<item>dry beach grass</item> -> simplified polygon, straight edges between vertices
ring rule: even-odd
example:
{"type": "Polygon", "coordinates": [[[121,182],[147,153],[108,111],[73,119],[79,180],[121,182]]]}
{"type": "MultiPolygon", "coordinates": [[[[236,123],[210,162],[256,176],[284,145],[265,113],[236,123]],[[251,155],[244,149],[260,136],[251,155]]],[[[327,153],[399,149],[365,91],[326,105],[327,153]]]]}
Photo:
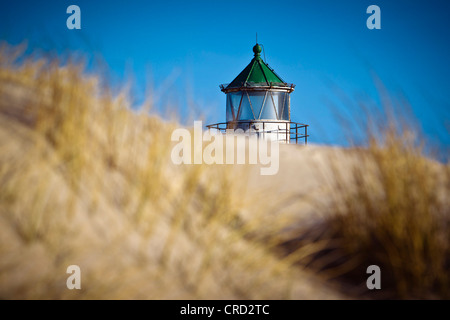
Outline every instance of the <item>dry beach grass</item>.
{"type": "Polygon", "coordinates": [[[281,146],[280,171],[276,176],[260,176],[258,166],[200,165],[175,165],[170,161],[171,133],[178,125],[147,114],[147,106],[133,111],[126,93],[112,94],[95,75],[86,75],[82,65],[24,57],[23,49],[3,45],[0,53],[0,299],[181,299],[334,299],[366,297],[409,298],[449,298],[449,186],[449,167],[424,157],[419,149],[407,139],[391,131],[383,141],[372,139],[367,148],[346,149],[312,146],[307,147],[281,146]],[[373,294],[364,289],[367,276],[365,266],[379,264],[383,273],[383,290],[373,294]],[[82,290],[66,289],[66,267],[73,264],[80,265],[82,272],[82,290]]]}

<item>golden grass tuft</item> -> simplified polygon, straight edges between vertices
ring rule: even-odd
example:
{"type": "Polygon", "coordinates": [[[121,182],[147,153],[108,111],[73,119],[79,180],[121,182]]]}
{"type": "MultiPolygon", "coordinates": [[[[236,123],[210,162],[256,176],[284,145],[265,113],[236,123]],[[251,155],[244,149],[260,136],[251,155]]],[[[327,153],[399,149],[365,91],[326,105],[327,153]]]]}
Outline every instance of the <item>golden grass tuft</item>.
{"type": "Polygon", "coordinates": [[[318,176],[322,175],[326,191],[325,198],[314,202],[317,210],[322,212],[322,219],[311,227],[299,227],[286,238],[282,238],[279,245],[283,253],[295,257],[297,262],[321,274],[325,278],[337,282],[341,290],[352,296],[379,299],[450,299],[450,277],[448,273],[450,266],[450,167],[425,157],[421,146],[414,142],[414,135],[408,130],[399,133],[397,128],[391,126],[382,134],[370,134],[369,147],[349,149],[350,156],[345,163],[341,156],[333,155],[328,159],[328,166],[333,172],[316,170],[318,176]],[[370,274],[365,272],[370,265],[378,265],[381,271],[381,290],[368,290],[366,281],[370,274]]]}
{"type": "Polygon", "coordinates": [[[381,141],[372,136],[366,154],[361,155],[360,163],[367,163],[363,166],[357,164],[348,172],[338,172],[338,177],[335,181],[335,214],[331,215],[326,223],[329,227],[329,232],[337,241],[340,252],[355,264],[346,276],[350,280],[356,276],[355,271],[364,272],[368,265],[374,264],[381,267],[383,290],[379,293],[381,297],[398,298],[450,298],[450,278],[448,272],[450,265],[450,205],[449,201],[450,181],[450,165],[444,166],[425,157],[420,146],[414,144],[411,132],[405,131],[400,135],[395,128],[389,128],[381,141]],[[345,183],[343,175],[350,176],[352,187],[345,183]]]}

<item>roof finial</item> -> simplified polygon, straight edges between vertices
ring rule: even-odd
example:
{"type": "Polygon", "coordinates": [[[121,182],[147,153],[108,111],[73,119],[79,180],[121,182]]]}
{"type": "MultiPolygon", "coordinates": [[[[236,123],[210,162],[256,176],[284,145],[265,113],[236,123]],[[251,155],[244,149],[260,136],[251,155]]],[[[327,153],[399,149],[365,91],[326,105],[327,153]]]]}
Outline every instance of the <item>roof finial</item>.
{"type": "Polygon", "coordinates": [[[256,58],[260,59],[260,54],[262,50],[261,46],[258,44],[257,44],[253,47],[253,51],[256,58]]]}
{"type": "Polygon", "coordinates": [[[256,34],[256,44],[258,44],[257,37],[257,31],[256,34]]]}

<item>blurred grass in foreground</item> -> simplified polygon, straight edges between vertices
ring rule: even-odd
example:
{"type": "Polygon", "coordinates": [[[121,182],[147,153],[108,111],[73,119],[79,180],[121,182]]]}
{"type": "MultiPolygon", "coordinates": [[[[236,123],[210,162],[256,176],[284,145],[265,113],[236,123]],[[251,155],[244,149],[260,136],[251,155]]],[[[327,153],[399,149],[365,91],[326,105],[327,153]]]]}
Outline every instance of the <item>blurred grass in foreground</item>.
{"type": "Polygon", "coordinates": [[[317,290],[299,277],[300,270],[281,260],[263,244],[245,239],[245,232],[238,214],[241,208],[240,195],[244,192],[237,186],[230,187],[232,177],[227,166],[188,165],[175,167],[170,160],[171,133],[178,125],[148,115],[149,105],[145,105],[139,110],[132,110],[126,92],[113,93],[100,85],[99,77],[84,75],[84,65],[69,63],[62,65],[58,60],[35,59],[23,56],[24,48],[2,45],[0,51],[0,298],[70,298],[80,299],[101,298],[130,299],[137,298],[160,299],[196,298],[211,299],[232,298],[236,299],[307,298],[305,291],[319,297],[325,296],[322,290],[317,290]],[[66,268],[73,264],[79,265],[82,273],[82,289],[70,291],[66,287],[66,268]]]}
{"type": "Polygon", "coordinates": [[[318,171],[330,185],[324,201],[313,204],[325,217],[312,227],[305,224],[296,232],[291,232],[297,218],[274,209],[282,197],[274,191],[254,200],[246,198],[246,176],[252,168],[244,165],[238,173],[228,166],[186,165],[176,166],[170,161],[171,133],[179,124],[148,115],[152,105],[145,105],[139,110],[132,110],[126,92],[112,93],[101,84],[98,76],[85,74],[83,65],[23,57],[23,48],[2,45],[0,53],[0,298],[77,299],[180,299],[288,299],[345,298],[334,284],[317,277],[333,278],[350,290],[350,297],[358,297],[365,292],[365,266],[379,264],[382,271],[383,297],[449,298],[449,239],[449,167],[423,157],[420,150],[392,130],[380,141],[372,138],[368,147],[345,151],[351,160],[342,168],[343,159],[330,157],[327,164],[334,174],[318,171]],[[73,264],[80,265],[82,272],[82,289],[71,291],[66,288],[66,267],[73,264]]]}
{"type": "Polygon", "coordinates": [[[390,110],[385,110],[385,117],[387,124],[373,123],[366,129],[369,139],[367,146],[349,148],[353,156],[344,164],[337,155],[328,158],[328,165],[333,173],[316,171],[318,176],[325,175],[327,200],[315,202],[316,209],[323,213],[323,220],[310,229],[300,228],[280,245],[285,254],[302,256],[297,262],[339,283],[343,291],[357,297],[388,299],[450,299],[450,194],[450,166],[442,164],[425,156],[422,143],[406,123],[400,123],[390,110]],[[382,290],[369,291],[366,286],[366,268],[371,265],[378,265],[381,270],[382,290]],[[318,248],[308,252],[304,253],[307,247],[318,248]]]}

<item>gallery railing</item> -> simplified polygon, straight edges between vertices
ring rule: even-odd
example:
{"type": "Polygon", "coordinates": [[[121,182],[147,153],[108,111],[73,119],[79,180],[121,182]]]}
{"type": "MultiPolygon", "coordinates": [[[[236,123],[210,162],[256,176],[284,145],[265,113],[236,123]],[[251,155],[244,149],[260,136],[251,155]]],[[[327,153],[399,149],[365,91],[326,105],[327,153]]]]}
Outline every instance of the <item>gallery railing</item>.
{"type": "Polygon", "coordinates": [[[208,125],[206,126],[209,130],[213,129],[225,133],[229,130],[235,130],[240,129],[247,133],[256,134],[260,137],[266,137],[269,135],[272,140],[275,133],[277,137],[275,140],[282,142],[301,144],[307,144],[307,140],[309,136],[307,130],[308,125],[296,122],[278,121],[257,120],[241,121],[235,121],[225,122],[208,125]]]}

